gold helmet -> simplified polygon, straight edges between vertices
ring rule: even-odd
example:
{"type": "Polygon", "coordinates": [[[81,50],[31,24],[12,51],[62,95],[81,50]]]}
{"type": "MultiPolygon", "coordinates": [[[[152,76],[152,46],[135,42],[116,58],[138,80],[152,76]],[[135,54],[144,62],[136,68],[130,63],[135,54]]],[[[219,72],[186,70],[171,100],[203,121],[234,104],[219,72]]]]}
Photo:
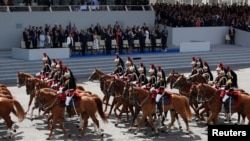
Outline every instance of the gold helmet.
{"type": "Polygon", "coordinates": [[[232,80],[230,79],[228,79],[226,83],[226,85],[231,85],[232,84],[232,80]]]}

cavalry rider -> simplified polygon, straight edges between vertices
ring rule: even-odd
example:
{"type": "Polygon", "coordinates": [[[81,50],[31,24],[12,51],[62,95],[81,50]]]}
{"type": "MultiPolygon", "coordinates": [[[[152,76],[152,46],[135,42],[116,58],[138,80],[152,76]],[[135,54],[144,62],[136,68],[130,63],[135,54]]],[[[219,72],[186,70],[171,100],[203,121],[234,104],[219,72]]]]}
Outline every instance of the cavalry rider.
{"type": "Polygon", "coordinates": [[[218,77],[219,78],[217,82],[215,79],[215,87],[222,88],[220,89],[225,89],[225,88],[227,81],[228,80],[224,70],[220,70],[218,77]]]}
{"type": "Polygon", "coordinates": [[[130,57],[128,55],[126,62],[125,61],[126,68],[125,73],[124,71],[123,78],[124,80],[128,79],[128,75],[130,74],[130,67],[132,63],[132,61],[130,57]]]}
{"type": "Polygon", "coordinates": [[[74,95],[75,94],[76,86],[77,86],[76,84],[76,80],[71,70],[66,66],[64,66],[63,69],[64,75],[63,73],[62,89],[60,89],[57,93],[57,94],[61,94],[62,93],[66,95],[66,99],[65,103],[67,112],[68,112],[69,116],[71,116],[70,111],[70,101],[74,95]]]}
{"type": "Polygon", "coordinates": [[[140,86],[144,86],[148,83],[148,79],[146,74],[147,72],[146,73],[146,68],[143,63],[140,63],[140,67],[138,69],[139,73],[138,84],[140,86]]]}
{"type": "Polygon", "coordinates": [[[227,77],[231,79],[232,83],[232,85],[231,83],[232,87],[238,88],[237,77],[237,75],[228,65],[227,70],[227,74],[226,72],[227,77]]]}
{"type": "Polygon", "coordinates": [[[197,66],[197,68],[199,68],[203,69],[203,65],[204,67],[203,62],[201,58],[202,57],[198,57],[197,62],[196,60],[197,64],[196,62],[197,66]]]}
{"type": "Polygon", "coordinates": [[[211,84],[209,83],[213,81],[213,74],[212,74],[209,66],[207,62],[205,61],[204,60],[203,73],[203,77],[205,77],[207,81],[207,83],[211,84]]]}
{"type": "Polygon", "coordinates": [[[224,106],[225,118],[226,116],[225,121],[231,120],[231,116],[230,107],[231,103],[234,103],[234,99],[232,97],[234,93],[234,88],[232,86],[232,77],[231,77],[227,75],[227,81],[225,87],[226,88],[222,91],[221,92],[222,101],[224,106]]]}
{"type": "Polygon", "coordinates": [[[129,68],[129,72],[130,72],[128,75],[128,79],[129,77],[128,81],[131,82],[136,83],[138,80],[139,72],[136,66],[132,61],[131,64],[129,68]]]}
{"type": "Polygon", "coordinates": [[[151,89],[150,88],[151,93],[155,88],[154,87],[156,86],[157,80],[157,70],[154,64],[150,64],[150,68],[148,72],[149,72],[150,78],[149,79],[149,83],[148,84],[151,89]]]}
{"type": "Polygon", "coordinates": [[[37,73],[36,76],[37,77],[43,80],[46,78],[48,78],[49,75],[51,71],[51,61],[49,56],[45,53],[43,53],[43,59],[42,57],[43,64],[42,68],[40,72],[41,73],[37,73]]]}
{"type": "Polygon", "coordinates": [[[63,75],[63,67],[61,59],[57,64],[54,70],[53,69],[54,73],[53,74],[51,73],[50,79],[52,79],[53,83],[52,81],[51,88],[58,88],[59,87],[61,82],[60,82],[63,75]]]}
{"type": "Polygon", "coordinates": [[[192,68],[190,76],[191,76],[195,74],[197,74],[198,70],[197,69],[197,61],[195,57],[192,57],[192,63],[191,61],[192,68]]]}
{"type": "Polygon", "coordinates": [[[118,53],[117,52],[116,57],[114,61],[116,63],[116,67],[114,72],[112,73],[115,74],[119,74],[117,75],[122,76],[124,74],[124,70],[125,66],[124,68],[124,62],[122,58],[120,57],[118,53]]]}
{"type": "Polygon", "coordinates": [[[162,105],[162,102],[160,100],[162,96],[167,92],[165,92],[166,84],[166,79],[164,70],[160,67],[162,66],[158,66],[158,70],[157,75],[158,79],[156,80],[158,80],[155,87],[157,93],[155,101],[157,105],[158,111],[161,115],[163,111],[162,105]]]}

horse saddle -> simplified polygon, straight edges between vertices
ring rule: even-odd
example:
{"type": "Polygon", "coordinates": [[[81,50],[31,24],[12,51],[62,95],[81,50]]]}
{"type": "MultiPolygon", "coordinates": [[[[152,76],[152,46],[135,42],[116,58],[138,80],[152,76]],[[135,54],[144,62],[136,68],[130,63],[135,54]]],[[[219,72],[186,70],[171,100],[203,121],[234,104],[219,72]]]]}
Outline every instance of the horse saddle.
{"type": "Polygon", "coordinates": [[[239,104],[239,92],[236,91],[232,89],[227,90],[221,91],[220,98],[221,102],[230,104],[231,102],[231,105],[235,104],[239,104]]]}

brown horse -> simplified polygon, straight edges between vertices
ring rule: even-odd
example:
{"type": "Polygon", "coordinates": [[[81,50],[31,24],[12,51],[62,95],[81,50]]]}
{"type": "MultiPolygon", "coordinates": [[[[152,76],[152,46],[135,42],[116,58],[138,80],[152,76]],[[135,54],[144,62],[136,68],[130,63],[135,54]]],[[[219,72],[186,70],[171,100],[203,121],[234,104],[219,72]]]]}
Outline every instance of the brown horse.
{"type": "Polygon", "coordinates": [[[8,86],[3,85],[0,85],[0,97],[5,97],[6,98],[13,99],[14,98],[11,93],[7,87],[8,86]]]}
{"type": "MultiPolygon", "coordinates": [[[[108,94],[107,89],[110,83],[110,81],[107,81],[115,76],[106,74],[100,70],[96,68],[95,67],[92,73],[89,77],[88,80],[91,81],[98,80],[100,83],[100,88],[104,95],[103,100],[103,101],[105,104],[106,102],[104,111],[107,111],[107,107],[109,104],[110,95],[108,94]]],[[[114,105],[115,101],[114,102],[113,100],[112,105],[114,105]]],[[[111,113],[111,112],[112,111],[108,112],[111,113]]]]}
{"type": "MultiPolygon", "coordinates": [[[[207,124],[210,124],[212,121],[214,125],[218,123],[217,119],[222,107],[221,97],[220,95],[223,90],[221,89],[217,89],[207,84],[200,83],[196,85],[195,85],[197,92],[197,100],[201,101],[205,101],[209,103],[209,108],[210,106],[211,113],[207,120],[207,124]]],[[[231,107],[231,112],[232,114],[236,112],[241,113],[239,114],[246,115],[247,119],[249,120],[248,125],[250,125],[250,110],[249,112],[250,104],[250,97],[248,93],[239,91],[233,91],[238,94],[238,100],[239,100],[237,104],[232,104],[231,107]]]]}
{"type": "MultiPolygon", "coordinates": [[[[30,97],[28,105],[28,108],[26,112],[26,114],[29,110],[35,95],[35,90],[38,90],[44,88],[50,88],[50,81],[46,81],[39,79],[35,77],[31,78],[27,78],[26,83],[26,90],[28,95],[29,93],[30,97]]],[[[34,109],[36,109],[35,105],[32,109],[31,114],[31,120],[33,120],[33,113],[34,109]]],[[[82,87],[84,86],[77,85],[77,89],[86,90],[82,87]]],[[[39,116],[40,114],[40,108],[39,110],[39,116]]]]}
{"type": "Polygon", "coordinates": [[[17,87],[19,88],[25,85],[27,77],[28,78],[33,78],[34,76],[28,73],[24,72],[17,72],[16,77],[17,75],[17,87]]]}
{"type": "Polygon", "coordinates": [[[195,74],[189,77],[187,80],[191,82],[198,83],[207,83],[207,80],[206,79],[202,74],[198,73],[196,74],[195,74]]]}
{"type": "MultiPolygon", "coordinates": [[[[131,114],[133,117],[135,116],[134,113],[133,105],[129,104],[128,95],[128,94],[126,95],[125,91],[124,93],[126,82],[119,78],[112,78],[111,81],[110,86],[109,84],[108,90],[107,90],[110,95],[113,95],[116,100],[115,107],[114,111],[117,119],[115,125],[116,127],[118,124],[118,123],[120,120],[122,113],[127,112],[127,121],[129,118],[128,113],[128,109],[130,110],[131,114]],[[122,105],[122,108],[119,114],[119,116],[116,111],[118,110],[121,105],[122,105]]],[[[113,107],[113,105],[112,104],[111,107],[111,111],[113,107]]],[[[139,107],[134,107],[137,108],[139,107]]]]}
{"type": "MultiPolygon", "coordinates": [[[[48,88],[44,88],[36,91],[36,96],[35,100],[36,106],[40,106],[44,108],[46,111],[50,111],[51,113],[50,117],[48,119],[48,124],[51,119],[52,119],[52,124],[50,129],[50,133],[48,139],[50,139],[54,130],[56,123],[59,123],[61,128],[62,128],[64,134],[68,133],[65,128],[63,124],[64,115],[65,111],[64,102],[60,99],[62,98],[64,94],[61,94],[57,95],[56,91],[52,89],[48,88]]],[[[99,128],[99,122],[96,118],[97,111],[104,122],[107,122],[107,118],[102,110],[102,101],[98,95],[93,96],[89,96],[89,92],[88,95],[86,95],[80,94],[79,101],[79,105],[75,107],[75,109],[72,107],[70,111],[71,116],[75,114],[80,115],[80,116],[84,122],[84,124],[82,128],[81,127],[81,132],[79,136],[80,137],[84,134],[88,122],[88,118],[90,117],[98,129],[98,134],[99,132],[102,136],[100,129],[99,128]]],[[[95,94],[90,94],[93,95],[95,94]]]]}
{"type": "MultiPolygon", "coordinates": [[[[141,107],[142,113],[142,117],[139,122],[136,130],[135,133],[136,135],[139,130],[142,123],[146,118],[147,116],[149,119],[149,123],[154,130],[156,134],[158,134],[158,130],[153,123],[152,114],[154,114],[155,110],[155,103],[152,103],[151,94],[146,90],[139,87],[134,86],[131,85],[130,89],[129,87],[129,100],[134,101],[137,105],[141,107]]],[[[175,93],[171,94],[170,93],[171,104],[167,105],[164,105],[164,112],[166,112],[170,110],[171,109],[175,109],[172,111],[174,111],[181,115],[186,125],[186,129],[189,133],[189,128],[188,119],[192,117],[192,114],[190,109],[188,100],[186,97],[176,93],[174,94],[175,93]]],[[[167,132],[171,129],[175,120],[175,117],[176,113],[171,112],[171,122],[168,127],[167,132]]]]}
{"type": "Polygon", "coordinates": [[[10,139],[12,136],[12,135],[11,131],[15,131],[14,127],[13,126],[14,122],[11,119],[11,118],[10,114],[12,113],[17,117],[19,122],[21,122],[23,121],[25,117],[25,113],[23,108],[20,103],[16,100],[14,99],[10,99],[2,97],[0,97],[0,117],[3,118],[6,123],[7,127],[7,135],[10,139]]]}
{"type": "MultiPolygon", "coordinates": [[[[203,83],[203,79],[197,79],[198,82],[192,82],[188,82],[188,78],[187,79],[184,75],[180,75],[177,79],[173,84],[172,87],[178,89],[180,94],[181,94],[189,98],[189,101],[190,105],[194,111],[196,115],[197,118],[201,120],[204,120],[203,113],[207,112],[206,113],[208,117],[209,113],[209,108],[207,103],[201,103],[201,105],[198,103],[195,96],[196,96],[196,91],[190,91],[191,87],[196,83],[199,83],[199,81],[202,81],[203,83]],[[200,114],[199,110],[203,109],[204,107],[204,109],[200,114]]],[[[193,75],[192,78],[193,78],[199,75],[193,75]]],[[[191,79],[193,81],[196,79],[191,79]]],[[[190,81],[190,78],[189,80],[190,81]]]]}

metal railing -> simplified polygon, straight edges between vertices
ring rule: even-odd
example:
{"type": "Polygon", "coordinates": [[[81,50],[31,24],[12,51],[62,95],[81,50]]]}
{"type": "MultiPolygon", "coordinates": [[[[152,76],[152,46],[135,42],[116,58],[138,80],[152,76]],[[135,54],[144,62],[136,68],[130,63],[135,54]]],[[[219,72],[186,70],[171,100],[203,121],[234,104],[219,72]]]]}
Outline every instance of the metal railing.
{"type": "Polygon", "coordinates": [[[52,12],[67,11],[71,12],[88,11],[153,11],[153,7],[150,5],[90,5],[92,6],[86,5],[62,5],[64,6],[58,5],[54,5],[49,7],[47,6],[0,6],[0,12],[49,12],[47,11],[52,12]]]}

